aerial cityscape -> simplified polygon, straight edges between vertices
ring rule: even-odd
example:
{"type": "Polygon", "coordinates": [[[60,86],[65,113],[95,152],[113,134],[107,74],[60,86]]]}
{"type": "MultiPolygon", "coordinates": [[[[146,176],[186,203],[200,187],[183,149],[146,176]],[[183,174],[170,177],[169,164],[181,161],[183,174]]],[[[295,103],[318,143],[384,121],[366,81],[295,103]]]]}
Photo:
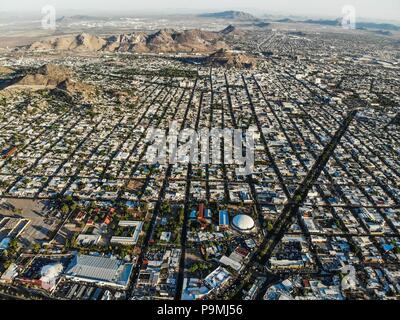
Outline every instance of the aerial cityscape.
{"type": "MultiPolygon", "coordinates": [[[[19,15],[0,6],[0,300],[129,300],[133,304],[139,300],[241,301],[258,300],[398,300],[400,296],[400,20],[357,16],[362,9],[349,5],[327,15],[279,13],[265,3],[264,11],[188,9],[184,12],[116,13],[57,10],[57,0],[54,5],[38,5],[36,11],[19,15]]],[[[400,7],[391,1],[394,12],[400,7]]]]}

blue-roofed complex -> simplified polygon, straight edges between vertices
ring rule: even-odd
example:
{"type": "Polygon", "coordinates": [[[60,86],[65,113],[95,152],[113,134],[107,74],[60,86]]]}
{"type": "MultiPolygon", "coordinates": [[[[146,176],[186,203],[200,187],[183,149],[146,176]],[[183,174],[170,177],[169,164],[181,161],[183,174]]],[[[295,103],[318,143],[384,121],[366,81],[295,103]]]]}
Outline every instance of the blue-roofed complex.
{"type": "Polygon", "coordinates": [[[229,216],[227,211],[225,210],[221,210],[219,213],[219,225],[223,227],[225,227],[229,226],[229,216]]]}

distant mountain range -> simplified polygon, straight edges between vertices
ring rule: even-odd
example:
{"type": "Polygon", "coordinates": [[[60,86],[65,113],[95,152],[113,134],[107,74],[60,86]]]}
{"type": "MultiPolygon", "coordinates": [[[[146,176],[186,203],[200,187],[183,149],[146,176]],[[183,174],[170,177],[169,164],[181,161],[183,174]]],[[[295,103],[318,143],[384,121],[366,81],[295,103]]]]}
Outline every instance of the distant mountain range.
{"type": "Polygon", "coordinates": [[[386,23],[380,23],[362,22],[358,22],[357,24],[357,28],[360,29],[375,29],[391,31],[400,31],[400,26],[392,24],[386,23]]]}
{"type": "MultiPolygon", "coordinates": [[[[361,30],[365,29],[369,29],[389,31],[400,31],[400,26],[394,24],[386,23],[363,22],[357,22],[356,24],[356,28],[361,30]]],[[[326,19],[315,20],[311,19],[306,20],[302,21],[296,21],[288,18],[284,18],[277,21],[278,22],[289,23],[302,22],[300,23],[314,24],[328,26],[341,26],[342,24],[342,19],[340,18],[332,20],[326,19]]]]}
{"type": "Polygon", "coordinates": [[[56,20],[58,21],[56,22],[68,22],[87,21],[110,20],[109,19],[111,18],[106,18],[93,16],[83,15],[74,15],[70,16],[62,16],[56,20]]]}
{"type": "Polygon", "coordinates": [[[311,24],[316,24],[330,26],[340,26],[341,24],[341,19],[330,20],[326,19],[322,19],[318,20],[308,19],[309,20],[302,21],[300,22],[311,24]]]}
{"type": "Polygon", "coordinates": [[[225,19],[235,20],[250,21],[255,21],[259,19],[248,13],[240,11],[222,11],[224,12],[207,13],[201,14],[197,16],[204,18],[225,19]]]}
{"type": "Polygon", "coordinates": [[[100,36],[84,33],[77,35],[56,37],[33,43],[26,48],[30,50],[85,51],[95,52],[99,51],[110,52],[132,52],[143,53],[150,52],[159,53],[163,52],[167,53],[178,52],[213,52],[220,49],[227,49],[228,45],[224,41],[224,36],[238,32],[235,27],[231,26],[220,32],[211,32],[198,29],[194,29],[182,31],[177,31],[170,29],[163,29],[155,33],[149,34],[142,32],[133,33],[108,36],[100,36]]]}

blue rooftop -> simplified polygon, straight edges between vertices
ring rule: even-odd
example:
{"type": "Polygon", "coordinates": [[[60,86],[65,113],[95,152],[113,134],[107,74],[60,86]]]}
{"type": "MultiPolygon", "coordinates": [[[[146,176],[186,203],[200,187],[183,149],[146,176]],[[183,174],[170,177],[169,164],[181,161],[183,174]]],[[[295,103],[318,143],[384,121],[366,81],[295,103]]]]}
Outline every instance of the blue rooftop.
{"type": "Polygon", "coordinates": [[[197,215],[197,211],[196,210],[192,210],[189,217],[191,219],[196,219],[197,215]]]}
{"type": "Polygon", "coordinates": [[[224,226],[230,225],[229,224],[229,216],[227,211],[226,210],[222,210],[221,212],[220,210],[219,217],[219,225],[224,226]]]}

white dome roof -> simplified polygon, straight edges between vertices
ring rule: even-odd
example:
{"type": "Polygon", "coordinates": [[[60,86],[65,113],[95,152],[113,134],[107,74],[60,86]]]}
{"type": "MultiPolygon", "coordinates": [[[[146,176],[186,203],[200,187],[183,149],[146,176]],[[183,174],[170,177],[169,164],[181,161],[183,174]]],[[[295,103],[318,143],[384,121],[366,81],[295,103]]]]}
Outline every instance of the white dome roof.
{"type": "Polygon", "coordinates": [[[238,215],[234,217],[232,222],[233,226],[240,230],[247,231],[252,230],[255,226],[254,220],[249,216],[247,215],[238,215]]]}
{"type": "Polygon", "coordinates": [[[43,266],[41,270],[41,276],[43,277],[47,277],[51,278],[56,277],[63,271],[63,265],[60,263],[56,263],[58,264],[52,264],[43,266]]]}

